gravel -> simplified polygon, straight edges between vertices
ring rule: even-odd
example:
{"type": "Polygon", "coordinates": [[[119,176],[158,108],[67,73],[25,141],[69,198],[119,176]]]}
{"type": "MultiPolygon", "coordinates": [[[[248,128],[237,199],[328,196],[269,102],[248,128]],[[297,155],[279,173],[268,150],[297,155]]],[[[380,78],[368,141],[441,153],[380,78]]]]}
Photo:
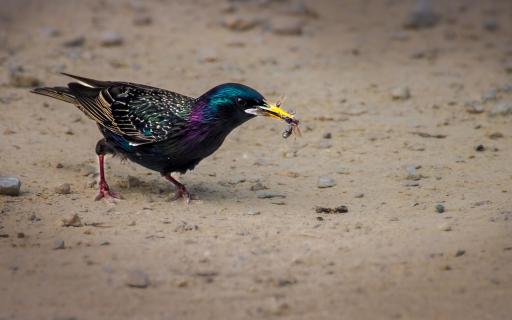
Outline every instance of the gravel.
{"type": "Polygon", "coordinates": [[[391,97],[395,100],[406,100],[410,98],[411,97],[410,90],[407,86],[400,86],[393,88],[391,91],[391,97]]]}
{"type": "Polygon", "coordinates": [[[65,249],[65,244],[64,240],[60,239],[56,239],[55,241],[54,239],[53,246],[53,250],[58,250],[65,249]]]}
{"type": "Polygon", "coordinates": [[[101,39],[101,45],[105,47],[110,47],[119,46],[123,44],[124,42],[122,35],[116,32],[111,31],[107,31],[102,34],[101,39]]]}
{"type": "Polygon", "coordinates": [[[504,116],[511,115],[512,113],[512,102],[500,102],[502,103],[495,104],[492,108],[489,113],[490,116],[504,116]]]}
{"type": "Polygon", "coordinates": [[[436,204],[435,209],[437,213],[443,213],[445,212],[445,208],[443,204],[436,204]]]}
{"type": "Polygon", "coordinates": [[[322,176],[324,177],[319,177],[317,185],[318,188],[328,188],[336,186],[336,184],[335,180],[329,177],[328,177],[322,176]]]}
{"type": "Polygon", "coordinates": [[[71,192],[71,185],[68,183],[64,183],[54,188],[55,193],[60,194],[70,194],[71,192]]]}
{"type": "Polygon", "coordinates": [[[147,288],[150,284],[149,278],[148,274],[142,271],[139,270],[129,271],[126,277],[125,283],[128,287],[135,288],[147,288]]]}
{"type": "Polygon", "coordinates": [[[18,196],[20,193],[21,182],[20,181],[17,177],[7,176],[0,176],[0,194],[14,196],[18,196]]]}

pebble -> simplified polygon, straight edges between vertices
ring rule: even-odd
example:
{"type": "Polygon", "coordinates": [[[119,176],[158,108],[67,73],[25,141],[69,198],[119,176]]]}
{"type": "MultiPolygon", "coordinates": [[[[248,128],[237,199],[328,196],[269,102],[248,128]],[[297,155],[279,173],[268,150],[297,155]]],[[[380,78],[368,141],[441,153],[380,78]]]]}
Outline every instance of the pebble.
{"type": "Polygon", "coordinates": [[[279,198],[286,198],[286,196],[282,194],[279,194],[268,191],[262,190],[260,190],[256,192],[257,199],[258,198],[262,199],[279,198]]]}
{"type": "Polygon", "coordinates": [[[499,30],[499,25],[496,20],[487,20],[482,23],[482,25],[483,29],[490,32],[494,32],[498,30],[499,30]]]}
{"type": "Polygon", "coordinates": [[[445,208],[443,204],[436,204],[435,209],[437,213],[443,213],[445,212],[445,208]]]}
{"type": "Polygon", "coordinates": [[[65,249],[65,244],[64,240],[60,239],[56,239],[55,241],[54,239],[53,246],[53,250],[56,250],[65,249]]]}
{"type": "Polygon", "coordinates": [[[287,6],[286,13],[292,15],[300,16],[315,19],[319,17],[319,15],[317,11],[310,7],[305,4],[305,3],[301,1],[299,2],[295,2],[288,5],[287,6]]]}
{"type": "Polygon", "coordinates": [[[126,277],[125,283],[128,287],[137,288],[146,288],[150,285],[149,276],[144,272],[139,270],[129,271],[126,277]]]}
{"type": "Polygon", "coordinates": [[[331,139],[332,137],[332,133],[328,132],[324,133],[322,137],[325,139],[331,139]]]}
{"type": "Polygon", "coordinates": [[[302,35],[303,31],[304,22],[299,20],[279,19],[272,22],[271,29],[272,33],[277,35],[290,36],[297,36],[302,35]]]}
{"type": "Polygon", "coordinates": [[[391,91],[391,95],[393,99],[398,100],[406,100],[410,98],[410,91],[408,87],[406,86],[400,86],[393,88],[391,91]]]}
{"type": "Polygon", "coordinates": [[[322,176],[324,177],[319,177],[317,185],[318,188],[328,188],[336,186],[336,184],[335,180],[329,177],[328,177],[322,176]]]}
{"type": "Polygon", "coordinates": [[[360,193],[358,194],[357,194],[353,197],[358,198],[363,198],[364,197],[364,193],[360,193]]]}
{"type": "Polygon", "coordinates": [[[504,102],[496,104],[495,104],[490,111],[489,115],[492,116],[506,116],[512,114],[512,102],[504,102]]]}
{"type": "Polygon", "coordinates": [[[17,177],[7,176],[0,176],[0,194],[14,196],[18,196],[20,193],[21,182],[20,181],[17,177]]]}
{"type": "Polygon", "coordinates": [[[247,31],[252,29],[258,25],[259,21],[253,18],[248,17],[244,16],[229,16],[231,17],[227,17],[222,21],[222,25],[226,28],[233,31],[247,31]]]}
{"type": "Polygon", "coordinates": [[[35,87],[42,85],[42,81],[41,81],[36,77],[32,75],[26,74],[21,70],[23,69],[15,69],[17,70],[12,70],[10,73],[9,84],[14,87],[22,88],[26,88],[35,87]]]}
{"type": "Polygon", "coordinates": [[[44,36],[49,38],[58,37],[61,33],[58,29],[51,27],[45,27],[41,29],[41,34],[44,36]]]}
{"type": "Polygon", "coordinates": [[[417,172],[417,168],[420,166],[414,165],[409,165],[406,167],[407,173],[406,179],[409,180],[417,181],[423,178],[423,176],[417,172]]]}
{"type": "Polygon", "coordinates": [[[245,214],[250,215],[259,215],[262,213],[258,210],[254,209],[249,209],[247,213],[245,214]]]}
{"type": "Polygon", "coordinates": [[[484,105],[481,105],[479,101],[467,101],[464,106],[466,111],[467,112],[471,114],[479,114],[484,112],[485,110],[483,106],[484,105]]]}
{"type": "Polygon", "coordinates": [[[448,232],[451,231],[452,231],[452,226],[450,224],[446,223],[443,223],[438,226],[439,230],[448,232]]]}
{"type": "Polygon", "coordinates": [[[71,192],[71,185],[68,183],[64,183],[54,188],[55,193],[60,194],[70,194],[71,192]]]}
{"type": "Polygon", "coordinates": [[[403,25],[404,28],[409,29],[422,29],[434,27],[440,21],[440,16],[434,12],[431,7],[430,0],[420,0],[416,2],[416,7],[411,11],[403,25]]]}
{"type": "Polygon", "coordinates": [[[62,226],[67,227],[82,227],[83,225],[80,218],[78,214],[74,213],[70,218],[62,219],[62,226]]]}
{"type": "Polygon", "coordinates": [[[343,205],[340,205],[340,206],[333,208],[318,206],[315,207],[315,212],[318,213],[334,214],[341,213],[347,213],[348,211],[348,210],[347,206],[343,205]]]}
{"type": "Polygon", "coordinates": [[[480,144],[474,147],[475,151],[480,152],[486,151],[484,150],[486,149],[484,145],[480,144]]]}
{"type": "Polygon", "coordinates": [[[499,132],[494,132],[490,134],[489,133],[488,137],[493,140],[499,139],[504,137],[503,133],[499,132]]]}
{"type": "Polygon", "coordinates": [[[466,252],[465,250],[461,249],[460,249],[456,251],[455,256],[455,257],[459,257],[464,255],[466,252]]]}
{"type": "Polygon", "coordinates": [[[419,183],[414,181],[412,181],[405,183],[404,186],[407,187],[418,187],[419,185],[419,183]]]}
{"type": "Polygon", "coordinates": [[[86,40],[84,36],[79,36],[72,38],[62,43],[63,46],[72,48],[73,47],[82,47],[85,43],[86,40]]]}
{"type": "Polygon", "coordinates": [[[250,187],[250,190],[253,191],[258,191],[268,189],[267,187],[260,182],[258,182],[256,183],[250,187]]]}
{"type": "Polygon", "coordinates": [[[485,103],[491,101],[495,101],[497,98],[497,91],[496,89],[492,89],[482,94],[482,95],[481,99],[483,103],[485,103]]]}
{"type": "Polygon", "coordinates": [[[151,16],[147,15],[143,15],[141,14],[136,16],[135,16],[133,20],[133,24],[137,26],[146,26],[151,25],[153,21],[151,16]]]}
{"type": "Polygon", "coordinates": [[[119,33],[111,31],[107,31],[102,34],[101,39],[101,45],[105,47],[111,47],[118,46],[122,45],[124,41],[123,37],[119,33]]]}
{"type": "Polygon", "coordinates": [[[206,48],[200,48],[197,53],[197,58],[199,62],[204,63],[211,63],[215,62],[219,60],[219,56],[216,50],[212,48],[208,47],[204,47],[206,48]]]}

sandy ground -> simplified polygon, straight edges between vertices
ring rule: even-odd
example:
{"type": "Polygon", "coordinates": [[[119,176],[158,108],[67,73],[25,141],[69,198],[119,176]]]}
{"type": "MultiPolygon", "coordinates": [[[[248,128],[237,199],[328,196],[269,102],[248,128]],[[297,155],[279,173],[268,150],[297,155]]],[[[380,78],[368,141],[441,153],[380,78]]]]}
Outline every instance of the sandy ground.
{"type": "Polygon", "coordinates": [[[292,1],[69,1],[3,1],[0,10],[0,175],[18,176],[23,184],[18,197],[0,196],[0,319],[234,319],[257,318],[309,319],[507,319],[512,311],[512,115],[497,114],[501,105],[512,102],[512,3],[508,1],[440,1],[434,8],[442,19],[432,28],[413,30],[403,28],[413,1],[317,1],[308,3],[309,11],[292,1]],[[195,96],[222,82],[239,81],[259,90],[272,100],[286,94],[286,109],[294,109],[303,123],[301,138],[282,139],[284,124],[266,119],[254,119],[231,134],[220,150],[180,179],[201,199],[188,204],[168,201],[174,190],[155,173],[130,163],[108,160],[107,181],[126,198],[116,204],[95,200],[97,175],[94,148],[100,134],[94,124],[73,106],[29,93],[24,82],[38,80],[46,85],[63,85],[68,79],[57,74],[63,71],[96,78],[144,83],[195,96]],[[341,214],[316,213],[315,206],[335,207],[346,204],[349,212],[341,214]],[[124,43],[104,46],[104,32],[118,32],[124,43]],[[409,99],[392,99],[393,89],[406,86],[411,90],[409,99]],[[63,227],[61,221],[77,213],[83,227],[63,227]],[[319,176],[335,180],[335,187],[318,189],[319,176]],[[70,194],[59,194],[55,188],[67,182],[72,186],[70,194]],[[263,186],[270,195],[283,197],[260,199],[256,190],[263,186]],[[13,79],[12,72],[37,79],[13,79]],[[435,212],[438,204],[444,205],[445,213],[435,212]],[[62,240],[65,249],[53,249],[62,240]]]}

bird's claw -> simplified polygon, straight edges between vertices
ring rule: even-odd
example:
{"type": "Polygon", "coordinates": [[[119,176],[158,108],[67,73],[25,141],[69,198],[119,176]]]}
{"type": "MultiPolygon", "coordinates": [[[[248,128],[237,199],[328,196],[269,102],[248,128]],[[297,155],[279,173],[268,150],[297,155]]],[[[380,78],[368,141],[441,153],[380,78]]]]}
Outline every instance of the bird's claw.
{"type": "Polygon", "coordinates": [[[109,201],[116,202],[114,201],[118,200],[123,198],[118,193],[111,191],[109,187],[106,183],[101,183],[100,181],[100,188],[98,193],[95,198],[96,202],[104,198],[109,201]]]}
{"type": "Polygon", "coordinates": [[[174,201],[176,201],[180,199],[186,200],[185,201],[188,205],[193,198],[186,188],[178,188],[176,191],[175,195],[169,200],[174,201]]]}

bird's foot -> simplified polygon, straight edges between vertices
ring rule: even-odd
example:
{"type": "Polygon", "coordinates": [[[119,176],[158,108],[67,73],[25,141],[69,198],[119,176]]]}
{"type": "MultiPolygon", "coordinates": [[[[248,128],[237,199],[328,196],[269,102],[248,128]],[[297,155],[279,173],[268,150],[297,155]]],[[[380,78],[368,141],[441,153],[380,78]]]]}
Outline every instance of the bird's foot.
{"type": "Polygon", "coordinates": [[[115,202],[116,199],[121,199],[121,196],[117,193],[111,191],[107,183],[105,182],[100,182],[100,188],[95,200],[98,201],[103,198],[107,200],[115,202]]]}
{"type": "Polygon", "coordinates": [[[185,201],[188,205],[192,199],[192,196],[184,186],[180,186],[182,187],[177,187],[176,190],[175,194],[171,199],[171,201],[175,201],[181,199],[185,200],[185,201]]]}

